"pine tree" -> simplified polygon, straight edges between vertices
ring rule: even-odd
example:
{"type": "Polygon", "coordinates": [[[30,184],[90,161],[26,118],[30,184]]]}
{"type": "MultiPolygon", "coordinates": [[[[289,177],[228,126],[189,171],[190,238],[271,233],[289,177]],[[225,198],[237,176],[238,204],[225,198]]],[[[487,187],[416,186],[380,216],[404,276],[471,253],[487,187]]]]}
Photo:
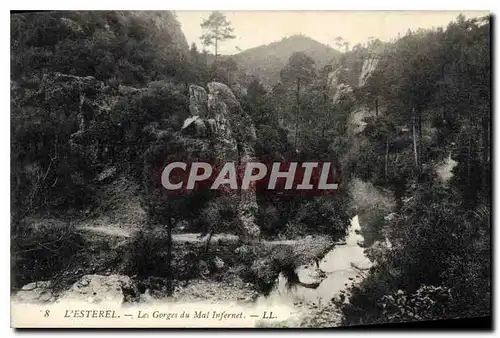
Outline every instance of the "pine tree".
{"type": "Polygon", "coordinates": [[[215,61],[217,61],[219,43],[226,40],[235,38],[236,37],[232,34],[234,30],[231,26],[230,28],[230,23],[223,14],[217,11],[213,11],[207,20],[205,18],[201,24],[201,28],[207,32],[200,37],[200,38],[204,46],[209,46],[213,45],[215,54],[215,61]]]}

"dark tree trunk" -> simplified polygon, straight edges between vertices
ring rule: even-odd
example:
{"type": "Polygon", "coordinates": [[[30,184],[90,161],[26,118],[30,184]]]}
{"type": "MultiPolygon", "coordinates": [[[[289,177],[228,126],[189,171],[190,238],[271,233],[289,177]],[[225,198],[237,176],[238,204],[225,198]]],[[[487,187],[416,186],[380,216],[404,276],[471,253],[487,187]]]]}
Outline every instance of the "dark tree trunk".
{"type": "Polygon", "coordinates": [[[300,77],[298,77],[297,80],[296,99],[297,110],[295,128],[295,150],[297,149],[298,143],[298,129],[299,125],[300,109],[300,77]]]}
{"type": "Polygon", "coordinates": [[[419,164],[418,147],[417,135],[416,126],[416,118],[415,109],[413,108],[413,141],[414,155],[415,165],[418,175],[420,172],[419,164]]]}
{"type": "Polygon", "coordinates": [[[168,268],[167,275],[167,295],[170,296],[173,294],[173,279],[172,258],[172,231],[173,223],[171,218],[169,216],[167,226],[167,270],[168,268]]]}
{"type": "Polygon", "coordinates": [[[403,206],[402,198],[403,198],[405,191],[405,183],[403,180],[399,179],[393,183],[394,185],[394,194],[396,202],[396,213],[400,212],[403,206]]]}
{"type": "Polygon", "coordinates": [[[387,182],[388,180],[388,161],[389,143],[389,134],[387,131],[386,145],[385,162],[385,176],[387,182]]]}
{"type": "MultiPolygon", "coordinates": [[[[215,63],[217,62],[218,46],[218,40],[217,35],[215,38],[215,44],[214,42],[215,50],[215,63]]],[[[216,35],[219,34],[216,31],[216,35]]]]}
{"type": "Polygon", "coordinates": [[[467,160],[467,186],[470,186],[471,182],[471,154],[472,142],[471,133],[469,133],[468,137],[468,141],[467,160]]]}
{"type": "Polygon", "coordinates": [[[207,240],[205,248],[205,252],[208,252],[209,246],[210,243],[212,238],[215,231],[215,227],[212,227],[212,228],[209,233],[209,236],[207,240]]]}
{"type": "Polygon", "coordinates": [[[482,126],[483,148],[482,155],[483,159],[482,168],[482,186],[483,192],[489,192],[489,173],[490,173],[489,169],[490,165],[489,156],[489,144],[490,136],[489,119],[485,114],[482,119],[482,126]]]}
{"type": "MultiPolygon", "coordinates": [[[[422,137],[422,110],[423,109],[419,108],[417,110],[417,126],[418,130],[419,140],[421,143],[422,137]]],[[[420,153],[420,159],[422,156],[421,151],[420,153]]]]}

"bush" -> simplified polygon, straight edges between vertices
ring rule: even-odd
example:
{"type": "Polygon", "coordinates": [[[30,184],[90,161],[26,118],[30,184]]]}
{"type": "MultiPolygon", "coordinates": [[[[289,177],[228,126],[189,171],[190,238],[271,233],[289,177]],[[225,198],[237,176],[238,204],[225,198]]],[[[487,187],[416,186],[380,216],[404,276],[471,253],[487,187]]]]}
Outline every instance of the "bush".
{"type": "Polygon", "coordinates": [[[273,233],[273,230],[279,227],[280,223],[280,215],[276,207],[270,203],[266,205],[262,205],[259,209],[257,217],[259,225],[261,229],[262,233],[266,234],[273,233]]]}
{"type": "Polygon", "coordinates": [[[240,232],[238,225],[239,220],[237,216],[237,210],[233,199],[228,196],[220,196],[208,202],[205,208],[201,210],[200,217],[200,222],[205,223],[207,229],[206,233],[216,233],[214,232],[237,234],[240,232]]]}
{"type": "Polygon", "coordinates": [[[461,192],[446,186],[422,184],[413,195],[413,199],[407,201],[403,206],[400,214],[393,218],[389,227],[388,239],[392,245],[370,253],[377,260],[368,277],[359,287],[352,288],[351,292],[350,303],[343,306],[346,324],[378,323],[396,321],[482,316],[491,314],[491,284],[490,249],[490,217],[487,207],[481,207],[476,210],[467,210],[457,196],[461,192]]]}
{"type": "Polygon", "coordinates": [[[12,280],[11,287],[15,289],[31,282],[44,280],[48,279],[57,280],[59,275],[68,269],[84,246],[84,242],[81,236],[75,229],[73,225],[65,222],[46,220],[43,221],[25,220],[18,224],[19,228],[12,232],[12,246],[11,251],[12,273],[12,280]]]}
{"type": "Polygon", "coordinates": [[[12,76],[18,76],[44,72],[48,69],[54,71],[80,76],[92,75],[103,82],[116,76],[124,84],[137,85],[172,76],[182,78],[183,61],[181,55],[187,52],[187,44],[180,34],[180,27],[172,13],[165,11],[161,13],[125,11],[52,11],[41,13],[19,13],[11,15],[11,20],[12,76]]]}
{"type": "Polygon", "coordinates": [[[336,239],[345,235],[350,223],[350,219],[347,213],[348,207],[342,202],[346,201],[339,196],[329,197],[331,196],[315,197],[302,203],[298,208],[295,215],[289,223],[284,233],[286,237],[297,237],[314,234],[324,234],[336,239]]]}
{"type": "Polygon", "coordinates": [[[129,275],[137,275],[140,279],[148,276],[163,277],[169,277],[169,271],[170,269],[167,255],[168,247],[168,233],[167,229],[145,229],[138,232],[131,240],[130,245],[127,249],[126,268],[126,273],[129,275]]]}

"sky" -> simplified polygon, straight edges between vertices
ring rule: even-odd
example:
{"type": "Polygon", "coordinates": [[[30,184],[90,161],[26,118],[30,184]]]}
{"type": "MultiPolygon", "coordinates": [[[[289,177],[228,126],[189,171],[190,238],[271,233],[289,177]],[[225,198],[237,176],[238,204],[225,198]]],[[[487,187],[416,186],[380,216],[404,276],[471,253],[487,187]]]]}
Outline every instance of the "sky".
{"type": "MultiPolygon", "coordinates": [[[[238,47],[242,50],[281,40],[282,38],[298,34],[306,35],[322,43],[335,47],[335,37],[340,36],[352,45],[367,42],[370,36],[385,41],[395,38],[400,34],[404,35],[408,29],[444,27],[461,13],[468,18],[489,15],[488,11],[228,11],[224,13],[234,29],[235,39],[225,41],[220,45],[219,54],[234,54],[239,52],[238,47]]],[[[200,24],[204,18],[209,18],[210,11],[175,11],[189,44],[196,43],[200,51],[202,47],[199,37],[203,34],[200,24]]]]}

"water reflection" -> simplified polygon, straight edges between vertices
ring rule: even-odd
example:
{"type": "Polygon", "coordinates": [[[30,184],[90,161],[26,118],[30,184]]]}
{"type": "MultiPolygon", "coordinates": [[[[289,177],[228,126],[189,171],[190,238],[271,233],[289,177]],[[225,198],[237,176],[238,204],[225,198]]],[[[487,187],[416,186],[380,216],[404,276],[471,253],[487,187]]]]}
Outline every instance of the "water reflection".
{"type": "Polygon", "coordinates": [[[331,251],[326,254],[319,264],[319,270],[314,262],[297,268],[296,272],[299,278],[300,284],[289,287],[287,279],[283,275],[279,275],[278,282],[275,287],[271,292],[269,296],[265,297],[267,301],[271,300],[286,303],[292,302],[296,305],[305,305],[306,303],[315,307],[321,307],[326,305],[335,297],[344,292],[350,286],[361,281],[362,276],[359,272],[371,268],[372,262],[364,255],[364,248],[360,246],[364,239],[361,232],[358,216],[356,215],[351,221],[350,227],[344,243],[340,243],[334,247],[331,251]]]}

